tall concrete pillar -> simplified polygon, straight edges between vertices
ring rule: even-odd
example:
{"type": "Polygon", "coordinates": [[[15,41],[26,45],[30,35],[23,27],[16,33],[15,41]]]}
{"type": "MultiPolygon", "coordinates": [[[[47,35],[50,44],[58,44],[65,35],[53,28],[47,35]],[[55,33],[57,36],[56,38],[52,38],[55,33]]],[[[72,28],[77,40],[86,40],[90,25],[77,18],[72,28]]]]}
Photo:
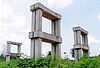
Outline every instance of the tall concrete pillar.
{"type": "Polygon", "coordinates": [[[51,44],[51,53],[53,56],[56,55],[56,45],[55,44],[51,44]]]}
{"type": "Polygon", "coordinates": [[[42,44],[42,39],[41,38],[37,38],[36,40],[35,38],[35,58],[37,58],[41,57],[41,52],[42,54],[41,50],[42,44]]]}
{"type": "Polygon", "coordinates": [[[83,54],[83,50],[81,49],[78,50],[79,58],[80,59],[81,58],[83,54]]]}
{"type": "MultiPolygon", "coordinates": [[[[51,53],[52,55],[56,55],[56,44],[52,43],[51,46],[51,53]]],[[[55,21],[53,21],[55,20],[51,21],[51,31],[52,33],[50,34],[55,35],[55,21]]]]}
{"type": "Polygon", "coordinates": [[[78,32],[74,31],[74,44],[75,44],[79,43],[77,41],[77,33],[78,32]]]}
{"type": "Polygon", "coordinates": [[[81,31],[77,31],[77,42],[80,46],[81,42],[81,31]]]}
{"type": "Polygon", "coordinates": [[[36,26],[36,30],[42,31],[42,11],[43,10],[39,9],[37,10],[36,11],[36,21],[35,24],[36,22],[35,28],[36,26]]]}
{"type": "MultiPolygon", "coordinates": [[[[32,22],[31,31],[42,31],[42,10],[40,9],[37,10],[32,12],[32,22]]],[[[37,58],[41,56],[41,52],[42,40],[41,38],[37,38],[35,39],[31,39],[31,57],[33,58],[37,58]]]]}
{"type": "MultiPolygon", "coordinates": [[[[59,19],[55,21],[55,35],[60,37],[61,35],[60,31],[61,33],[60,21],[60,19],[59,19]]],[[[56,46],[56,54],[58,54],[58,56],[61,56],[61,43],[57,43],[56,46]]]]}
{"type": "MultiPolygon", "coordinates": [[[[31,32],[36,30],[36,11],[32,11],[32,19],[31,28],[31,32]]],[[[31,41],[30,52],[30,56],[33,58],[35,58],[35,41],[32,37],[31,41]]],[[[33,35],[34,37],[34,34],[33,35]]]]}
{"type": "MultiPolygon", "coordinates": [[[[51,25],[52,30],[51,30],[53,35],[58,36],[60,37],[61,33],[60,35],[60,19],[52,21],[52,27],[51,25]]],[[[51,45],[53,46],[51,47],[52,49],[52,53],[54,54],[58,54],[56,55],[61,56],[61,43],[56,43],[51,45]]]]}
{"type": "Polygon", "coordinates": [[[21,51],[21,45],[18,45],[18,50],[17,51],[19,52],[17,52],[19,55],[20,57],[21,51]]]}
{"type": "Polygon", "coordinates": [[[85,35],[85,45],[88,46],[88,37],[89,36],[85,35]]]}
{"type": "Polygon", "coordinates": [[[83,34],[82,39],[82,45],[85,45],[85,36],[83,34]]]}
{"type": "Polygon", "coordinates": [[[74,57],[76,61],[78,57],[78,50],[74,50],[74,57]]]}
{"type": "Polygon", "coordinates": [[[6,61],[10,61],[10,52],[11,44],[7,43],[7,50],[6,57],[6,61]]]}

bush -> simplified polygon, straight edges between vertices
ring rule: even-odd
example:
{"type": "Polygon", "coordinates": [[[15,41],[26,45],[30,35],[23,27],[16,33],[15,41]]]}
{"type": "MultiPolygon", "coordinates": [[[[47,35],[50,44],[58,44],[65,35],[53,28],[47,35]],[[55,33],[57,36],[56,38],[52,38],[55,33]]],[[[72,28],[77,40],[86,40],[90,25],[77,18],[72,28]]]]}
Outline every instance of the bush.
{"type": "Polygon", "coordinates": [[[16,58],[12,58],[10,62],[6,62],[5,59],[6,58],[0,58],[0,68],[18,68],[16,67],[21,68],[100,68],[100,56],[97,56],[93,58],[89,58],[85,57],[80,59],[81,60],[75,61],[71,60],[67,58],[63,59],[59,58],[57,58],[54,56],[49,56],[45,57],[40,57],[40,58],[35,60],[31,58],[27,58],[27,57],[23,59],[16,58]]]}

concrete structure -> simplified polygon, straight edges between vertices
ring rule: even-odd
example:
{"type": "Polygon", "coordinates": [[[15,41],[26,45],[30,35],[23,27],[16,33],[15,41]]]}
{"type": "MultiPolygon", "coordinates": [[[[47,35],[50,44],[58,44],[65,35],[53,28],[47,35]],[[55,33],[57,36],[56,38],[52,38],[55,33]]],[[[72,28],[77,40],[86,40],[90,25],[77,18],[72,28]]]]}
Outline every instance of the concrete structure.
{"type": "Polygon", "coordinates": [[[82,57],[84,53],[85,54],[89,55],[89,51],[88,40],[88,32],[80,27],[78,26],[79,27],[75,27],[73,28],[74,36],[74,43],[73,48],[74,52],[74,56],[76,60],[82,57]]]}
{"type": "Polygon", "coordinates": [[[11,41],[7,41],[7,50],[6,57],[6,61],[10,61],[10,56],[15,56],[20,57],[21,55],[21,47],[22,43],[13,42],[11,41]],[[11,49],[11,45],[17,45],[18,46],[18,50],[17,51],[19,52],[15,53],[11,53],[10,51],[11,49]]]}
{"type": "Polygon", "coordinates": [[[56,13],[53,11],[49,9],[40,3],[36,3],[36,4],[31,5],[30,9],[32,12],[32,21],[31,28],[31,32],[29,32],[29,37],[31,40],[31,55],[30,53],[32,59],[33,58],[37,58],[41,57],[41,50],[42,42],[52,43],[51,44],[52,47],[51,51],[52,55],[59,55],[60,57],[61,51],[61,46],[62,38],[60,36],[60,25],[61,15],[60,15],[57,13],[56,13]],[[51,25],[52,23],[51,28],[52,33],[50,34],[43,32],[42,31],[42,16],[50,20],[51,20],[51,25]]]}

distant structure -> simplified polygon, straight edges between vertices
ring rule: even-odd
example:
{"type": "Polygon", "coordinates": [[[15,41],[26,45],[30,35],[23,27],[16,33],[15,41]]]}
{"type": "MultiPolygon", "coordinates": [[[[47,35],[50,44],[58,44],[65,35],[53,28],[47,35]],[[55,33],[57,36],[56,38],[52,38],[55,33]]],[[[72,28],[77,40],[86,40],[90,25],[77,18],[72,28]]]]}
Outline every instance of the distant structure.
{"type": "Polygon", "coordinates": [[[61,35],[60,32],[60,25],[61,15],[57,13],[56,13],[43,5],[41,3],[37,3],[32,5],[31,5],[30,9],[32,12],[32,21],[31,28],[31,32],[29,32],[29,37],[31,40],[31,50],[30,48],[31,53],[30,54],[31,58],[37,58],[41,57],[41,51],[42,41],[45,42],[53,44],[51,46],[51,53],[52,55],[56,55],[60,56],[61,54],[61,45],[62,39],[60,35],[61,35]],[[51,20],[51,24],[52,24],[51,26],[52,30],[51,28],[52,33],[50,34],[43,32],[42,31],[42,16],[50,20],[51,20]]]}
{"type": "Polygon", "coordinates": [[[88,39],[88,32],[80,27],[78,26],[79,27],[75,27],[73,28],[74,36],[74,43],[73,48],[74,56],[75,60],[77,60],[83,56],[83,54],[85,54],[89,56],[89,52],[88,39]]]}
{"type": "Polygon", "coordinates": [[[10,56],[15,56],[20,57],[21,55],[21,47],[22,43],[15,42],[9,41],[7,41],[7,50],[6,57],[6,61],[10,61],[10,56]],[[11,53],[10,51],[11,49],[11,45],[17,45],[18,46],[18,50],[17,51],[19,52],[15,53],[11,53]]]}

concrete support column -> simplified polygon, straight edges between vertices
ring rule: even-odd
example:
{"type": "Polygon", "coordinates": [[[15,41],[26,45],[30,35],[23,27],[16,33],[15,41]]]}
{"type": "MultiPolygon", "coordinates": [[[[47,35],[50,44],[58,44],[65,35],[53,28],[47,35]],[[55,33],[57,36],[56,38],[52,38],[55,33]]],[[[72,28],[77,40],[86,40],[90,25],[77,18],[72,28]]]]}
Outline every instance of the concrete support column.
{"type": "MultiPolygon", "coordinates": [[[[31,27],[31,31],[35,31],[36,29],[36,11],[33,11],[32,14],[32,20],[31,27]]],[[[35,58],[35,40],[33,39],[31,39],[31,42],[30,53],[31,58],[35,58]]]]}
{"type": "Polygon", "coordinates": [[[7,52],[6,57],[6,61],[10,61],[10,52],[11,44],[7,43],[7,52]]]}
{"type": "MultiPolygon", "coordinates": [[[[56,54],[56,46],[53,42],[53,44],[51,44],[51,54],[54,55],[56,54]]],[[[50,34],[55,35],[55,21],[52,21],[51,24],[51,31],[52,33],[50,34]]]]}
{"type": "Polygon", "coordinates": [[[31,31],[35,31],[36,29],[36,11],[33,11],[32,14],[32,20],[31,27],[31,31]]]}
{"type": "MultiPolygon", "coordinates": [[[[55,26],[55,35],[57,36],[61,36],[61,32],[60,34],[61,30],[60,23],[61,25],[60,20],[59,18],[57,21],[56,19],[55,26]]],[[[57,54],[60,58],[61,56],[61,43],[57,43],[56,46],[56,56],[57,54]]]]}
{"type": "MultiPolygon", "coordinates": [[[[60,20],[59,19],[57,20],[52,21],[52,27],[51,25],[52,30],[52,34],[56,36],[60,36],[60,20]]],[[[52,49],[52,54],[54,54],[60,56],[61,56],[61,43],[55,43],[57,44],[52,44],[52,45],[51,49],[52,47],[51,51],[52,49]]]]}
{"type": "Polygon", "coordinates": [[[51,54],[54,56],[56,53],[56,45],[55,44],[51,44],[51,54]]]}
{"type": "Polygon", "coordinates": [[[20,53],[21,55],[21,45],[18,45],[18,51],[17,49],[19,55],[20,53]]]}
{"type": "Polygon", "coordinates": [[[77,41],[80,46],[81,43],[81,31],[77,31],[77,41]]]}
{"type": "Polygon", "coordinates": [[[82,49],[80,49],[78,50],[79,58],[80,59],[82,57],[83,53],[82,49]]]}
{"type": "MultiPolygon", "coordinates": [[[[32,22],[31,31],[42,31],[42,11],[43,10],[39,9],[32,12],[32,22]]],[[[37,38],[35,39],[31,39],[31,53],[30,51],[31,55],[31,58],[39,58],[41,55],[41,51],[42,43],[42,39],[41,38],[37,38]]]]}
{"type": "Polygon", "coordinates": [[[32,22],[31,27],[31,31],[36,31],[37,30],[42,31],[42,11],[43,10],[39,9],[32,12],[32,22]]]}
{"type": "Polygon", "coordinates": [[[36,11],[36,21],[35,24],[36,22],[35,28],[36,26],[36,30],[42,31],[42,11],[43,10],[39,9],[37,10],[36,11]]]}
{"type": "Polygon", "coordinates": [[[74,31],[74,45],[78,43],[77,40],[77,33],[78,32],[74,31]]]}
{"type": "MultiPolygon", "coordinates": [[[[32,20],[31,27],[31,31],[35,31],[36,29],[36,11],[33,11],[32,14],[32,20]]],[[[31,58],[35,58],[35,40],[33,39],[31,39],[31,42],[30,53],[31,58]]]]}
{"type": "Polygon", "coordinates": [[[35,58],[35,40],[33,39],[31,39],[31,42],[30,53],[31,58],[35,58]]]}
{"type": "Polygon", "coordinates": [[[51,21],[51,34],[54,35],[55,35],[55,21],[51,21]]]}
{"type": "Polygon", "coordinates": [[[85,45],[85,37],[86,36],[82,35],[82,45],[85,45]]]}
{"type": "Polygon", "coordinates": [[[75,60],[78,60],[78,50],[74,50],[75,55],[73,56],[75,56],[75,60]]]}
{"type": "Polygon", "coordinates": [[[85,35],[85,45],[88,46],[88,37],[89,36],[85,35]]]}
{"type": "Polygon", "coordinates": [[[41,38],[37,38],[36,40],[35,38],[35,45],[34,43],[35,47],[35,58],[37,58],[41,57],[41,53],[42,43],[42,39],[41,38]]]}
{"type": "Polygon", "coordinates": [[[76,60],[80,59],[83,55],[83,53],[82,49],[76,49],[78,50],[74,50],[75,56],[75,60],[76,60]]]}
{"type": "Polygon", "coordinates": [[[58,43],[56,46],[56,55],[60,57],[61,57],[61,43],[58,43]]]}

